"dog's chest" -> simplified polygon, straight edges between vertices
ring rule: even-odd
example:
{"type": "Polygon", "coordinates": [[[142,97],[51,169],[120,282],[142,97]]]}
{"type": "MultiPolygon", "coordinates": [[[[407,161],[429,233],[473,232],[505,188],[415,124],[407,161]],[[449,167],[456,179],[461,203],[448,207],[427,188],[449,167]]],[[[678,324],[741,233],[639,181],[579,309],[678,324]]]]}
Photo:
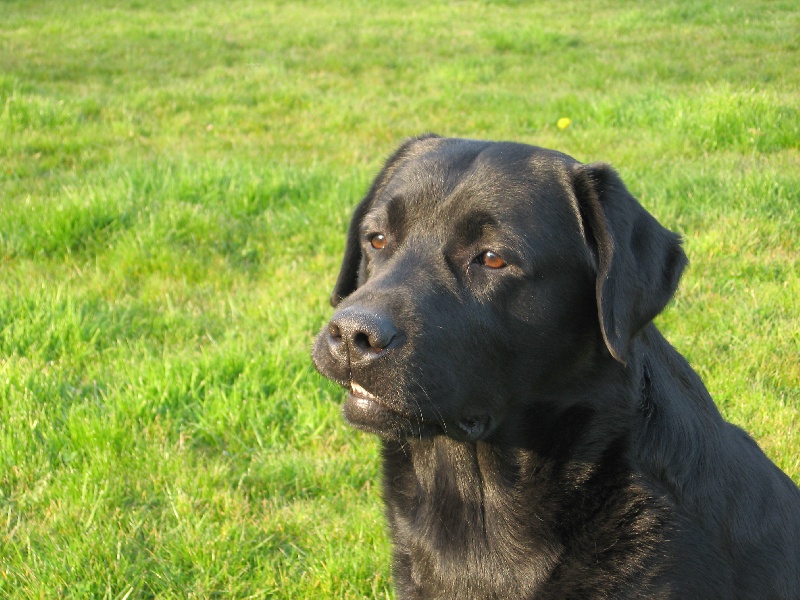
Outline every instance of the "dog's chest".
{"type": "Polygon", "coordinates": [[[394,545],[394,574],[400,599],[476,598],[607,598],[646,586],[656,591],[663,566],[667,564],[670,511],[633,476],[614,461],[594,464],[550,464],[519,453],[502,453],[488,446],[461,443],[441,437],[432,440],[384,446],[384,493],[394,545]]]}
{"type": "Polygon", "coordinates": [[[488,449],[452,441],[446,438],[437,438],[432,442],[405,447],[404,453],[385,461],[385,476],[387,511],[395,548],[395,577],[404,593],[400,597],[457,598],[525,597],[532,594],[541,582],[547,579],[561,550],[545,529],[545,519],[538,517],[514,482],[515,473],[506,460],[502,469],[488,449]]]}

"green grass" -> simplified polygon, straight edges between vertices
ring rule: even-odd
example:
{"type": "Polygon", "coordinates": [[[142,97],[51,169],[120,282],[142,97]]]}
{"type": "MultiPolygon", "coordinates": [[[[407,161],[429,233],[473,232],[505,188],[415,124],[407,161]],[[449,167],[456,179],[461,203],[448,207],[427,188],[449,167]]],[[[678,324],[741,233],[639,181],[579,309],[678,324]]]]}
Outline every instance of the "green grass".
{"type": "Polygon", "coordinates": [[[727,418],[751,430],[770,456],[800,483],[800,44],[800,12],[793,2],[584,2],[333,3],[329,2],[181,1],[84,2],[0,1],[0,483],[0,596],[12,598],[248,598],[392,598],[375,441],[346,427],[338,414],[339,391],[314,373],[308,355],[313,334],[325,322],[348,215],[383,160],[403,137],[423,132],[522,141],[557,148],[585,161],[611,161],[644,204],[666,225],[684,234],[691,263],[675,301],[658,321],[667,336],[700,372],[727,418]],[[564,132],[555,126],[561,116],[573,121],[564,132]]]}

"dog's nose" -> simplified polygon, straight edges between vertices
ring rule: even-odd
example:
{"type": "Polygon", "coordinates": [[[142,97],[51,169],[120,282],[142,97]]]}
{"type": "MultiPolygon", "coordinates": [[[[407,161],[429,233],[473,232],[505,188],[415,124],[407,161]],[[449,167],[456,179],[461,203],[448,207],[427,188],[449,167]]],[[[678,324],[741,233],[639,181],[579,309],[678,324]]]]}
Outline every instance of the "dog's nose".
{"type": "Polygon", "coordinates": [[[328,326],[329,337],[328,341],[334,354],[342,354],[346,352],[351,362],[370,360],[379,356],[387,349],[398,345],[400,337],[390,318],[386,315],[379,312],[362,310],[355,307],[349,307],[334,315],[328,326]]]}

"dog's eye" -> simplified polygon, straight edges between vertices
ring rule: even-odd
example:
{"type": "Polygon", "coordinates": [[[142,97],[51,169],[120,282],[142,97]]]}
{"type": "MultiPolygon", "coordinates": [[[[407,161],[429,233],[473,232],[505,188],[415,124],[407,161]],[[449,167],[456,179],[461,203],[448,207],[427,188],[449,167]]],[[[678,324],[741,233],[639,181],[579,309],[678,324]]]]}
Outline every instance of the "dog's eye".
{"type": "Polygon", "coordinates": [[[479,261],[484,265],[490,268],[495,269],[500,269],[506,266],[507,264],[503,258],[494,252],[490,251],[487,251],[479,256],[479,261]]]}
{"type": "Polygon", "coordinates": [[[380,250],[386,247],[387,243],[388,243],[385,235],[380,233],[372,235],[369,239],[371,245],[375,249],[380,250]]]}

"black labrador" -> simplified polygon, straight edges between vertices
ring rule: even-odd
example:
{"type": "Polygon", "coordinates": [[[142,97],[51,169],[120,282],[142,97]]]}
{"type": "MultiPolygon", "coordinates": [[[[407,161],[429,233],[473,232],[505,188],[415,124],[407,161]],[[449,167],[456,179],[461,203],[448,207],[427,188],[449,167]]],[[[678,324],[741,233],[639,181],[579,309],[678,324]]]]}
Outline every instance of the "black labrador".
{"type": "Polygon", "coordinates": [[[519,144],[450,139],[429,135],[409,140],[390,158],[355,211],[331,303],[339,309],[317,338],[312,355],[319,372],[350,390],[342,411],[350,424],[381,436],[386,513],[394,546],[393,573],[398,596],[405,599],[800,598],[800,490],[742,430],[724,421],[698,376],[651,322],[671,298],[687,260],[677,235],[662,227],[630,194],[614,170],[605,164],[582,164],[559,152],[519,144]]]}

